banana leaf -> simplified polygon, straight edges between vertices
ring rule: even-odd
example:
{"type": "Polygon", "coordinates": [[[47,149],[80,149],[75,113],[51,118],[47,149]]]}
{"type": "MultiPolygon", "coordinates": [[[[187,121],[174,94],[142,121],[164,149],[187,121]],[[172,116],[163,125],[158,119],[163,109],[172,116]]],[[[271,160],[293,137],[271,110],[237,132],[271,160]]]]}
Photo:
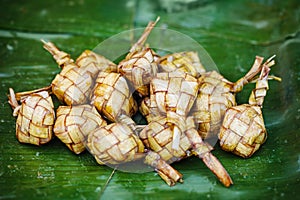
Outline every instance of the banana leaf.
{"type": "MultiPolygon", "coordinates": [[[[228,1],[198,0],[147,0],[143,1],[133,0],[124,1],[98,0],[43,1],[1,0],[0,5],[0,149],[0,199],[153,199],[252,199],[265,198],[280,199],[297,198],[297,190],[300,186],[300,148],[299,128],[300,110],[299,106],[300,92],[300,31],[300,3],[296,0],[281,1],[277,0],[228,1]],[[270,81],[270,88],[264,102],[263,112],[268,134],[267,142],[250,159],[244,159],[223,151],[216,145],[213,153],[222,162],[234,181],[234,185],[229,188],[224,187],[199,159],[192,157],[171,165],[184,175],[184,183],[170,187],[163,182],[155,172],[139,173],[128,173],[116,170],[106,166],[100,166],[88,152],[78,155],[71,152],[59,139],[55,138],[49,143],[40,147],[18,142],[15,135],[15,119],[12,115],[12,110],[7,101],[8,88],[12,87],[16,91],[25,91],[49,85],[54,77],[60,70],[50,56],[42,47],[41,39],[51,41],[75,58],[86,49],[92,49],[109,37],[133,28],[145,27],[149,20],[154,20],[159,15],[161,19],[160,25],[187,35],[203,46],[213,59],[220,72],[231,81],[235,81],[244,75],[250,67],[256,55],[269,57],[276,53],[276,65],[272,69],[272,74],[282,77],[282,82],[270,81]]],[[[250,92],[254,86],[250,84],[237,97],[238,104],[247,102],[250,92]]]]}

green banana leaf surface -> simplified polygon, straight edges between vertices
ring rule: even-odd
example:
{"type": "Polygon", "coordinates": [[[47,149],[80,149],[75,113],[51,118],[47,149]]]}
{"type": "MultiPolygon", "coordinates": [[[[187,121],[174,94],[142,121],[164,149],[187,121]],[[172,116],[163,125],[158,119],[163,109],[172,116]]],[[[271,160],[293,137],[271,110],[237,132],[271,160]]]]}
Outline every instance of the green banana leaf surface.
{"type": "MultiPolygon", "coordinates": [[[[236,0],[224,1],[202,0],[130,0],[126,1],[118,0],[75,0],[59,1],[55,0],[43,1],[18,1],[0,0],[0,157],[0,199],[180,199],[295,199],[299,198],[297,191],[300,187],[300,144],[299,140],[300,108],[300,3],[296,0],[262,0],[240,1],[236,0]],[[157,16],[161,16],[157,26],[163,26],[187,35],[202,45],[212,58],[221,74],[231,81],[236,81],[250,69],[256,55],[268,58],[276,53],[275,64],[270,73],[282,78],[282,82],[270,81],[269,88],[262,110],[269,138],[251,158],[245,159],[223,151],[216,143],[213,153],[222,163],[235,183],[229,188],[224,187],[200,160],[194,156],[171,165],[183,174],[184,183],[169,187],[155,172],[139,173],[128,173],[116,170],[106,166],[99,166],[89,151],[76,156],[56,137],[47,145],[37,146],[18,143],[15,134],[15,126],[16,118],[12,116],[12,110],[7,101],[8,88],[12,87],[16,92],[31,90],[49,85],[60,69],[49,54],[43,49],[41,39],[54,42],[60,49],[71,54],[74,59],[87,49],[94,49],[97,45],[110,37],[130,29],[145,27],[150,20],[155,20],[157,16]]],[[[254,84],[249,84],[237,96],[238,103],[246,103],[254,84]]],[[[179,46],[181,41],[174,41],[179,46]]],[[[56,98],[55,105],[59,104],[56,98]]]]}

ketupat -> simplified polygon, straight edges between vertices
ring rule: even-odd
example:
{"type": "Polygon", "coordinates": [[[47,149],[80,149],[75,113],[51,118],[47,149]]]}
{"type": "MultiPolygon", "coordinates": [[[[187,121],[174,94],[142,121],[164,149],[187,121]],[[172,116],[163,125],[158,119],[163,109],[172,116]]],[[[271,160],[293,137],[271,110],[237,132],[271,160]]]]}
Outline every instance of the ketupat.
{"type": "Polygon", "coordinates": [[[96,80],[96,83],[92,93],[91,102],[97,109],[102,115],[112,122],[118,121],[122,114],[131,117],[138,110],[137,105],[132,95],[133,92],[130,89],[125,78],[121,74],[112,72],[111,73],[105,72],[100,72],[96,80]]]}
{"type": "Polygon", "coordinates": [[[143,96],[147,96],[149,93],[149,84],[152,78],[155,77],[158,70],[157,64],[156,62],[159,56],[150,48],[143,46],[146,40],[151,31],[159,20],[159,18],[154,22],[150,21],[144,32],[137,42],[133,45],[124,60],[121,61],[118,65],[118,72],[125,76],[132,84],[135,89],[143,96]]]}
{"type": "Polygon", "coordinates": [[[178,114],[183,116],[187,116],[190,110],[193,105],[197,95],[198,87],[199,87],[196,79],[190,75],[186,73],[182,72],[171,72],[169,73],[158,73],[156,77],[151,80],[150,89],[150,94],[151,104],[155,105],[163,115],[170,111],[176,112],[178,114]]]}
{"type": "Polygon", "coordinates": [[[42,40],[44,44],[44,48],[53,55],[53,57],[62,70],[54,79],[51,84],[53,94],[55,94],[60,101],[68,105],[77,105],[84,104],[88,103],[91,91],[94,85],[94,78],[98,75],[99,71],[104,70],[110,71],[116,68],[115,64],[108,60],[104,57],[88,50],[84,51],[79,57],[75,63],[73,59],[72,60],[69,54],[58,49],[53,43],[42,40]]]}
{"type": "Polygon", "coordinates": [[[104,126],[108,124],[106,122],[97,111],[96,108],[89,105],[78,105],[76,106],[59,106],[56,112],[57,117],[55,122],[53,131],[56,136],[72,151],[77,154],[79,154],[85,150],[86,137],[95,129],[104,126]]]}
{"type": "Polygon", "coordinates": [[[91,74],[85,70],[80,68],[70,57],[70,55],[64,52],[59,50],[53,43],[43,41],[45,49],[50,52],[55,60],[62,69],[62,70],[54,79],[51,84],[52,88],[52,91],[60,101],[68,105],[78,105],[86,103],[88,100],[89,94],[92,88],[93,84],[93,80],[91,74]]]}
{"type": "Polygon", "coordinates": [[[143,99],[139,108],[140,112],[146,117],[148,123],[158,116],[166,116],[169,111],[175,112],[183,116],[188,116],[190,110],[193,105],[197,95],[198,89],[198,84],[197,79],[187,73],[179,71],[174,71],[172,72],[162,72],[157,74],[157,76],[152,79],[150,83],[150,97],[146,97],[143,99]]]}
{"type": "Polygon", "coordinates": [[[11,87],[9,90],[9,103],[13,109],[13,115],[17,116],[16,127],[16,136],[19,142],[24,143],[28,143],[36,145],[41,145],[47,143],[52,139],[53,131],[52,133],[55,118],[55,114],[52,99],[49,95],[48,91],[50,87],[26,92],[14,93],[14,91],[11,87]],[[18,104],[18,99],[21,103],[21,105],[18,104]]]}
{"type": "MultiPolygon", "coordinates": [[[[253,155],[265,141],[267,137],[267,132],[264,123],[263,115],[261,110],[264,98],[268,89],[268,79],[269,75],[270,67],[275,64],[272,56],[263,65],[259,79],[257,80],[255,89],[253,89],[249,99],[249,104],[245,104],[234,106],[230,108],[226,111],[222,125],[219,133],[220,145],[223,150],[231,152],[242,157],[247,158],[253,155]]],[[[280,80],[280,78],[274,77],[269,77],[272,79],[280,80]]]]}

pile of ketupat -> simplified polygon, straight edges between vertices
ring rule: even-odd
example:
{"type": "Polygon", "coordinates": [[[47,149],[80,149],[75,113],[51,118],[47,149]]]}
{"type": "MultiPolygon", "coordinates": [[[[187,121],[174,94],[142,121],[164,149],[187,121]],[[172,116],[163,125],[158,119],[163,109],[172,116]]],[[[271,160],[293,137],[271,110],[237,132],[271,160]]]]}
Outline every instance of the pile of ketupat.
{"type": "Polygon", "coordinates": [[[206,71],[195,51],[177,52],[167,55],[161,56],[144,44],[158,20],[149,23],[141,37],[130,49],[124,60],[116,64],[100,55],[88,50],[84,51],[75,61],[71,59],[70,55],[58,49],[53,43],[43,41],[45,49],[52,54],[55,60],[62,70],[55,77],[50,86],[30,91],[15,93],[11,87],[9,91],[9,102],[13,109],[13,115],[17,117],[16,126],[16,135],[19,142],[40,145],[47,143],[53,138],[53,133],[74,153],[79,154],[87,148],[99,164],[114,165],[140,160],[154,169],[167,184],[171,186],[183,181],[180,173],[169,164],[193,155],[198,156],[227,188],[234,182],[220,162],[211,152],[214,148],[206,141],[211,138],[218,137],[222,149],[245,158],[252,156],[266,140],[267,134],[261,110],[264,98],[268,89],[268,79],[280,80],[280,78],[269,75],[270,69],[275,63],[272,57],[263,63],[263,57],[256,56],[253,66],[246,75],[233,84],[216,71],[206,71]],[[241,91],[243,86],[251,82],[257,83],[249,98],[249,104],[237,105],[235,98],[235,94],[241,91]],[[132,118],[139,111],[147,121],[147,125],[138,125],[132,118]],[[51,96],[53,93],[62,104],[55,112],[51,96]]]}

